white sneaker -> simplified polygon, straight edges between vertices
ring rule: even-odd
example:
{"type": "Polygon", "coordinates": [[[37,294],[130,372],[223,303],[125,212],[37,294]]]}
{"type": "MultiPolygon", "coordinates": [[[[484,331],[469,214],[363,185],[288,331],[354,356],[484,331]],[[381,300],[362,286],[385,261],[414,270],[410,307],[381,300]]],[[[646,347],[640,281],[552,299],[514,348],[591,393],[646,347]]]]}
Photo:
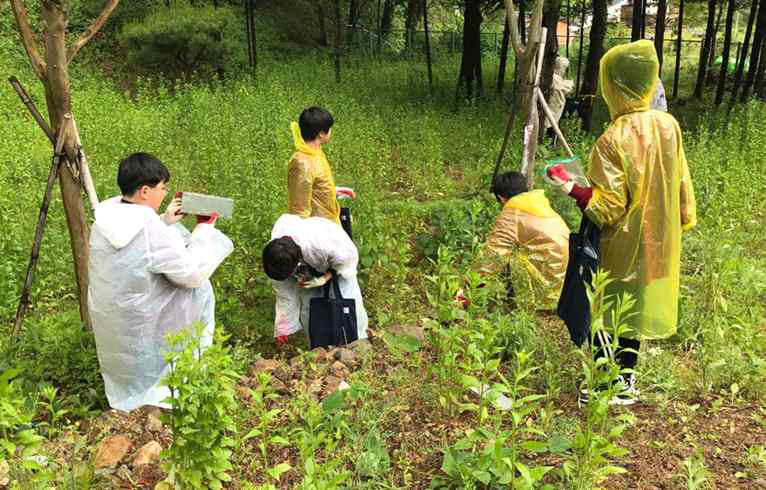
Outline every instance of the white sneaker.
{"type": "MultiPolygon", "coordinates": [[[[631,374],[628,378],[619,375],[615,383],[623,383],[623,389],[621,390],[609,400],[608,404],[611,405],[627,406],[635,404],[638,400],[640,392],[635,385],[635,374],[631,374]]],[[[587,404],[589,399],[589,390],[586,388],[580,391],[578,398],[578,408],[581,408],[587,404]]]]}

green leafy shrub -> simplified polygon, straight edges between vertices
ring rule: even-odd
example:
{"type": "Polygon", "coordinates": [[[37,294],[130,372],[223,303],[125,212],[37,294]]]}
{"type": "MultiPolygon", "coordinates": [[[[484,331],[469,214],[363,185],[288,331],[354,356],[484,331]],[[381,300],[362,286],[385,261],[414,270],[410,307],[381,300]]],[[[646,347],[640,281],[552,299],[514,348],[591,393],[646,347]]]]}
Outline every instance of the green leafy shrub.
{"type": "Polygon", "coordinates": [[[142,20],[128,23],[123,29],[119,37],[121,45],[127,48],[130,62],[135,66],[143,69],[159,71],[169,76],[187,77],[196,72],[212,72],[224,69],[234,56],[235,44],[230,34],[235,28],[241,30],[240,25],[233,25],[237,17],[230,8],[194,7],[183,4],[175,4],[171,7],[157,10],[142,20]]]}
{"type": "Polygon", "coordinates": [[[0,372],[0,462],[13,461],[15,465],[17,458],[23,469],[34,469],[37,465],[29,458],[35,455],[42,439],[31,426],[34,413],[26,408],[26,397],[20,392],[16,378],[20,371],[11,369],[0,372]]]}
{"type": "Polygon", "coordinates": [[[168,474],[167,480],[181,488],[222,488],[222,482],[232,480],[228,473],[232,468],[230,458],[236,442],[233,435],[238,430],[233,416],[239,408],[234,397],[236,381],[240,376],[233,368],[233,361],[227,348],[221,345],[223,340],[219,335],[214,344],[203,351],[199,343],[203,328],[199,325],[195,330],[182,332],[170,339],[171,351],[166,357],[172,368],[164,383],[170,388],[172,395],[167,401],[173,409],[166,418],[174,437],[172,445],[163,453],[168,462],[163,465],[168,474]]]}

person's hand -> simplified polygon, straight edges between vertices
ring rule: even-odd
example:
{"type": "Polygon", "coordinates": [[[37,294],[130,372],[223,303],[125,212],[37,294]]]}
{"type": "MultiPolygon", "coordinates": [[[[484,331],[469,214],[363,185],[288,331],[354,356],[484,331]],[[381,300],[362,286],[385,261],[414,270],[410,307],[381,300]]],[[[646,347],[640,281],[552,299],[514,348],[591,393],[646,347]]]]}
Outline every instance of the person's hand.
{"type": "Polygon", "coordinates": [[[172,225],[180,221],[185,215],[181,213],[181,197],[175,197],[170,203],[161,217],[164,222],[168,225],[172,225]]]}
{"type": "Polygon", "coordinates": [[[336,197],[339,198],[349,198],[354,199],[356,198],[356,194],[354,190],[352,188],[348,187],[336,187],[336,197]]]}
{"type": "Polygon", "coordinates": [[[470,302],[466,297],[463,289],[462,288],[457,291],[457,292],[455,296],[455,302],[459,303],[463,308],[467,308],[470,304],[470,302]]]}
{"type": "Polygon", "coordinates": [[[215,224],[218,218],[218,214],[219,213],[213,212],[211,216],[206,216],[198,215],[196,216],[197,220],[197,224],[211,224],[209,225],[215,226],[215,224]]]}
{"type": "Polygon", "coordinates": [[[288,340],[288,336],[286,335],[280,335],[282,336],[277,336],[275,340],[276,342],[277,347],[279,347],[285,344],[288,340]]]}
{"type": "Polygon", "coordinates": [[[574,185],[574,182],[562,165],[558,164],[547,169],[546,174],[546,181],[560,191],[566,194],[570,193],[574,185]]]}
{"type": "Polygon", "coordinates": [[[328,282],[332,278],[332,274],[329,272],[327,272],[321,276],[313,278],[306,280],[302,279],[298,281],[298,285],[302,288],[313,288],[322,286],[328,282]]]}

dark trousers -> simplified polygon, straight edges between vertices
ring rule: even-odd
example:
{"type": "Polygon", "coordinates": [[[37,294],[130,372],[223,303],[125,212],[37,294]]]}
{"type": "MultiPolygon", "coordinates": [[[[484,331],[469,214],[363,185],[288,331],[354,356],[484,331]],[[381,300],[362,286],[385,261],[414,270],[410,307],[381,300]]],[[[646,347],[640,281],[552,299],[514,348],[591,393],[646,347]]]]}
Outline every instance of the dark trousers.
{"type": "MultiPolygon", "coordinates": [[[[631,339],[623,337],[618,338],[618,346],[616,354],[614,357],[621,369],[634,369],[637,363],[638,353],[640,346],[640,341],[636,339],[631,339]],[[624,349],[634,349],[636,352],[625,351],[624,349]]],[[[594,354],[595,360],[608,355],[602,344],[600,336],[597,334],[594,340],[594,346],[596,350],[594,354]]],[[[604,340],[608,343],[607,348],[611,348],[611,344],[610,337],[604,332],[600,332],[604,336],[604,340]]]]}

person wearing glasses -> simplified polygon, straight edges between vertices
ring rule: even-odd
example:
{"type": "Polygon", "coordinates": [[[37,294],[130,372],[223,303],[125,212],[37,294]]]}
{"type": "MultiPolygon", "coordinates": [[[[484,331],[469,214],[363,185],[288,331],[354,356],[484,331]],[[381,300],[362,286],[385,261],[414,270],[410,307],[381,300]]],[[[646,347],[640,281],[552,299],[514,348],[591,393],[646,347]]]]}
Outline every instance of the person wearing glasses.
{"type": "Polygon", "coordinates": [[[122,195],[101,202],[97,207],[90,240],[88,301],[101,371],[109,404],[113,408],[128,412],[145,404],[169,408],[165,401],[170,395],[169,389],[160,384],[169,371],[164,355],[167,350],[167,336],[201,323],[206,326],[200,344],[204,348],[213,343],[215,297],[209,278],[220,264],[234,249],[231,240],[215,228],[215,217],[197,217],[197,225],[191,233],[179,223],[182,219],[180,199],[173,199],[162,214],[157,214],[168,191],[170,172],[162,162],[148,153],[133,153],[119,163],[117,181],[122,195]]]}

